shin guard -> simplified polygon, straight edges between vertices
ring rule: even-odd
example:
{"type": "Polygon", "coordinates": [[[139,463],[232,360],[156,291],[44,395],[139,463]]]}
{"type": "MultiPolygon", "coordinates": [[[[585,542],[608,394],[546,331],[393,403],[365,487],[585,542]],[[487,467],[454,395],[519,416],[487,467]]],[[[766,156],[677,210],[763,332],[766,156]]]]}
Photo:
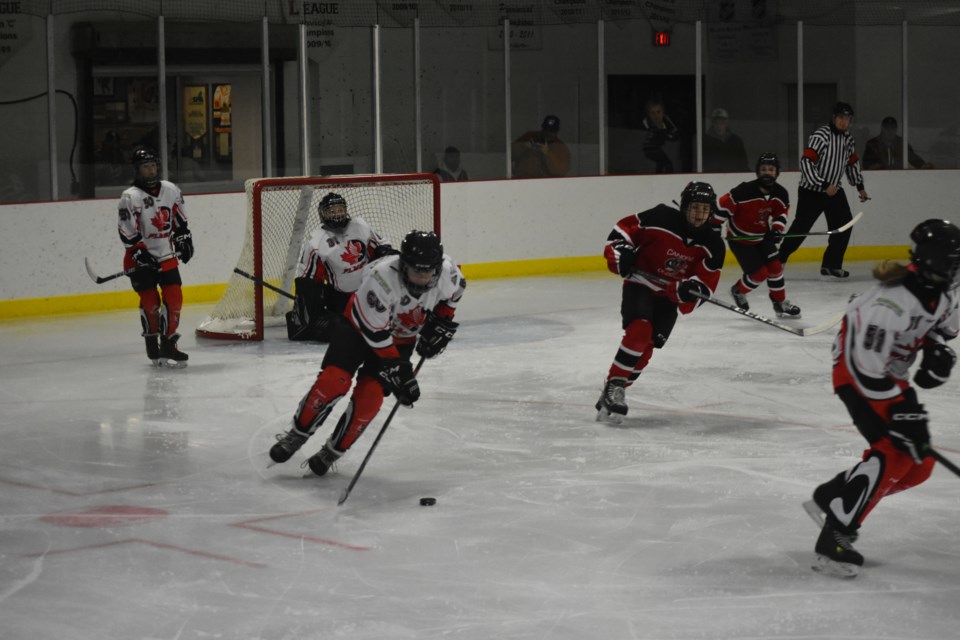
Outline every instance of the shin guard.
{"type": "Polygon", "coordinates": [[[369,377],[362,377],[358,381],[351,398],[347,410],[340,419],[328,443],[338,452],[347,451],[360,436],[379,411],[383,401],[383,389],[379,382],[369,377]]]}
{"type": "Polygon", "coordinates": [[[329,366],[322,370],[308,393],[302,399],[294,416],[294,428],[308,436],[313,434],[329,415],[338,400],[349,392],[352,376],[344,370],[333,366],[329,366]]]}
{"type": "Polygon", "coordinates": [[[143,337],[160,334],[160,296],[156,289],[150,289],[138,292],[140,300],[140,315],[143,337]]]}
{"type": "Polygon", "coordinates": [[[622,341],[608,373],[607,380],[618,378],[629,380],[635,378],[646,365],[652,354],[652,326],[648,320],[633,320],[626,328],[622,341]]]}
{"type": "Polygon", "coordinates": [[[163,304],[160,310],[160,334],[163,336],[170,336],[177,332],[179,324],[183,300],[181,286],[179,285],[166,285],[161,287],[163,300],[163,304]]]}

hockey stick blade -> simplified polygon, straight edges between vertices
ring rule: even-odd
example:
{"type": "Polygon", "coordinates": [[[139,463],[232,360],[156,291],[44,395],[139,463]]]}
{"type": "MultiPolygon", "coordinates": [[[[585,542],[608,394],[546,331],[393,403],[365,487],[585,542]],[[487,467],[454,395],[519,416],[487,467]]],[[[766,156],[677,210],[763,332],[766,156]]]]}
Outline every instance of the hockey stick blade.
{"type": "Polygon", "coordinates": [[[90,278],[97,284],[101,284],[123,276],[129,275],[135,269],[129,269],[107,276],[102,277],[97,275],[93,270],[89,262],[89,259],[85,257],[84,260],[86,270],[90,278]]]}
{"type": "MultiPolygon", "coordinates": [[[[860,211],[848,222],[841,226],[835,229],[822,232],[813,232],[790,234],[782,234],[781,238],[817,236],[828,236],[842,233],[853,227],[863,216],[864,212],[860,211]]],[[[746,240],[751,239],[758,240],[764,237],[759,235],[742,235],[740,236],[733,236],[726,238],[729,240],[746,240]]]]}
{"type": "Polygon", "coordinates": [[[233,272],[248,279],[255,283],[271,290],[279,294],[292,300],[296,298],[294,295],[280,288],[270,284],[257,277],[238,268],[234,268],[233,272]]]}
{"type": "Polygon", "coordinates": [[[802,336],[809,336],[824,332],[838,325],[843,319],[845,315],[845,311],[841,311],[836,314],[823,323],[802,329],[802,336]]]}

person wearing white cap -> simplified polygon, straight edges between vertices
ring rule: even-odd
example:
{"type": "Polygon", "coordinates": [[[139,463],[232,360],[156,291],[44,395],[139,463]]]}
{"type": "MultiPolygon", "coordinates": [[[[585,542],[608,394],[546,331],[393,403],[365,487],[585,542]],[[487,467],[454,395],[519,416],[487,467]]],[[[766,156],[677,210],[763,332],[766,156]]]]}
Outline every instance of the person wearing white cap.
{"type": "Polygon", "coordinates": [[[729,119],[728,112],[722,108],[715,108],[711,115],[711,126],[706,130],[703,140],[703,172],[742,172],[750,170],[745,146],[741,138],[730,130],[728,125],[729,119]]]}

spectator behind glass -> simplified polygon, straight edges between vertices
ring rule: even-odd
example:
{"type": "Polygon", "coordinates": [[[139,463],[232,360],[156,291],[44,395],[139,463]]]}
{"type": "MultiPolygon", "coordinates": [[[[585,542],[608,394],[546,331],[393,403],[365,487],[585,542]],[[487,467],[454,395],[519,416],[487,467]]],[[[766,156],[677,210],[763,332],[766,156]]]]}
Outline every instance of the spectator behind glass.
{"type": "MultiPolygon", "coordinates": [[[[870,139],[866,143],[864,152],[863,169],[903,169],[903,138],[897,135],[898,127],[897,120],[891,116],[887,116],[882,120],[881,132],[878,136],[870,139]]],[[[933,165],[924,161],[914,150],[912,146],[908,146],[908,160],[910,165],[915,168],[931,169],[933,165]]]]}
{"type": "Polygon", "coordinates": [[[728,112],[722,108],[716,108],[712,113],[711,126],[707,129],[703,138],[703,172],[738,172],[749,171],[746,149],[742,139],[728,128],[728,112]]]}
{"type": "Polygon", "coordinates": [[[469,179],[466,171],[462,169],[460,152],[458,148],[449,145],[444,151],[444,155],[437,167],[433,172],[438,176],[441,181],[446,182],[465,181],[469,179]]]}
{"type": "Polygon", "coordinates": [[[663,102],[658,98],[650,98],[645,105],[646,115],[641,124],[640,130],[647,132],[642,145],[642,150],[645,157],[654,163],[657,174],[674,172],[674,163],[669,154],[664,150],[664,145],[668,142],[678,141],[680,134],[678,128],[669,117],[665,114],[663,102]]]}
{"type": "Polygon", "coordinates": [[[567,175],[570,167],[570,153],[566,144],[558,138],[560,119],[553,115],[549,115],[544,118],[540,131],[528,131],[512,142],[512,176],[516,178],[559,177],[567,175]]]}

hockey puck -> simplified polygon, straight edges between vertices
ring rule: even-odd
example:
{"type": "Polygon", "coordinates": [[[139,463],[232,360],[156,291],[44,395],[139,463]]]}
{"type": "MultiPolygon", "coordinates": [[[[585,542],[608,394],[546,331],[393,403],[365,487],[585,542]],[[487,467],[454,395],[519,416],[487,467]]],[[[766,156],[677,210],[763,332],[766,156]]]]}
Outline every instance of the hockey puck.
{"type": "Polygon", "coordinates": [[[420,499],[419,504],[422,506],[432,506],[436,504],[436,499],[432,497],[424,497],[420,499]]]}

